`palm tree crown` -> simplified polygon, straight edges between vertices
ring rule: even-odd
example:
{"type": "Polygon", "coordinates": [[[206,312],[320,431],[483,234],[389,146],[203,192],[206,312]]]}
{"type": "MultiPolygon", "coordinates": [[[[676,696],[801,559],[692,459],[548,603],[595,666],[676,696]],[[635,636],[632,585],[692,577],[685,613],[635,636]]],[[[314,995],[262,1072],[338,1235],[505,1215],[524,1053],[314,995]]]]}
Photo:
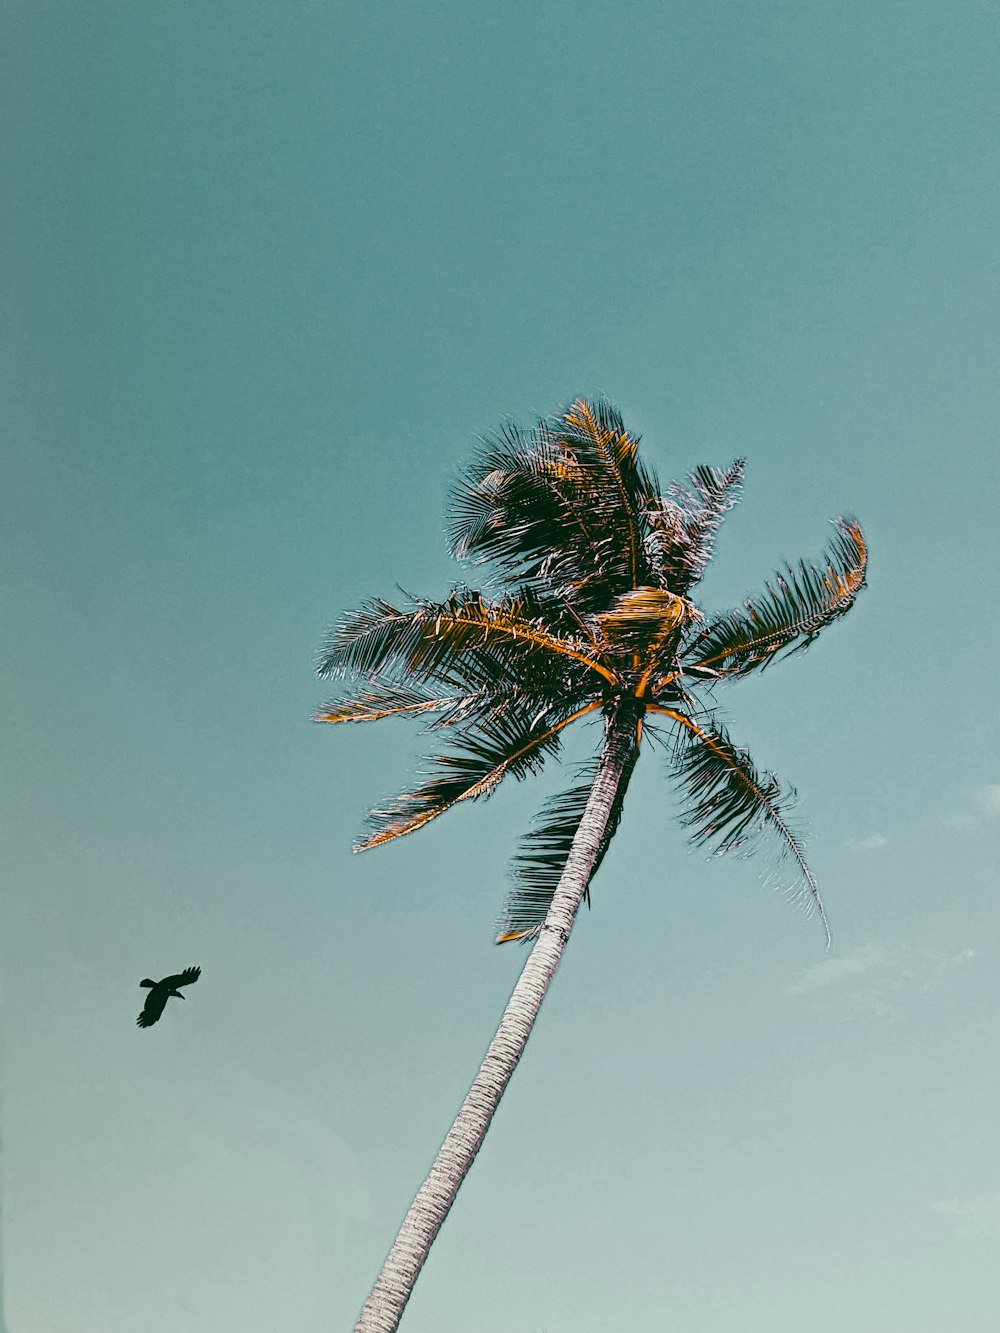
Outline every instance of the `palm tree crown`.
{"type": "MultiPolygon", "coordinates": [[[[823,558],[786,567],[738,608],[707,617],[690,598],[706,568],[722,518],[739,497],[744,461],[722,469],[698,467],[686,482],[662,490],[618,413],[608,402],[577,400],[563,413],[528,430],[510,424],[487,440],[453,496],[449,535],[455,557],[492,568],[491,595],[458,586],[441,602],[413,598],[404,608],[376,599],[344,617],[330,634],[319,663],[320,675],[354,679],[359,688],[344,691],[316,717],[327,723],[369,721],[396,715],[423,717],[450,742],[419,786],[372,813],[359,851],[414,831],[458,803],[490,794],[504,776],[526,777],[558,750],[564,728],[590,713],[629,717],[635,739],[596,858],[595,871],[614,833],[644,728],[664,745],[684,800],[682,819],[695,843],[723,851],[751,847],[759,834],[770,832],[796,897],[826,920],[817,886],[787,812],[795,792],[758,767],[713,715],[712,690],[809,645],[822,629],[847,612],[865,583],[866,546],[855,519],[837,518],[835,536],[823,558]]],[[[538,937],[592,788],[596,765],[586,779],[549,801],[514,862],[514,885],[502,911],[496,942],[538,937]]]]}

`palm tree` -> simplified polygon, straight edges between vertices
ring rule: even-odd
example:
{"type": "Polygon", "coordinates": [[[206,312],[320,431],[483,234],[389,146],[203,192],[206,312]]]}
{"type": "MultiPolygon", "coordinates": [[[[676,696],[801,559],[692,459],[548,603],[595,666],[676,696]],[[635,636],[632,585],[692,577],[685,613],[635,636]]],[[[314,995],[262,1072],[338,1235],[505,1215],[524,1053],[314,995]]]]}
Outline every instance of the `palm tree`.
{"type": "Polygon", "coordinates": [[[332,723],[371,721],[394,715],[421,718],[451,741],[420,785],[369,815],[369,831],[356,850],[368,849],[418,829],[460,802],[488,795],[507,774],[522,780],[557,751],[565,728],[590,714],[603,717],[603,745],[582,779],[547,804],[514,862],[514,884],[502,911],[495,942],[534,941],[479,1073],[406,1217],[356,1326],[355,1333],[388,1333],[396,1329],[419,1272],[480,1146],[527,1041],[581,905],[614,834],[644,734],[663,745],[684,800],[682,817],[695,843],[723,851],[749,848],[759,834],[770,834],[798,897],[827,924],[818,888],[787,812],[791,796],[771,772],[761,771],[712,714],[711,691],[810,644],[821,630],[848,611],[864,584],[866,552],[859,524],[843,517],[825,558],[781,570],[758,595],[725,614],[707,618],[689,597],[704,572],[723,516],[738,498],[744,461],[723,469],[699,467],[685,484],[662,491],[618,413],[608,402],[577,400],[563,413],[526,431],[510,423],[487,440],[453,496],[450,535],[455,557],[493,567],[490,595],[459,585],[440,603],[413,597],[403,608],[378,599],[345,616],[331,632],[319,662],[319,675],[345,678],[345,687],[315,720],[332,723]]]}

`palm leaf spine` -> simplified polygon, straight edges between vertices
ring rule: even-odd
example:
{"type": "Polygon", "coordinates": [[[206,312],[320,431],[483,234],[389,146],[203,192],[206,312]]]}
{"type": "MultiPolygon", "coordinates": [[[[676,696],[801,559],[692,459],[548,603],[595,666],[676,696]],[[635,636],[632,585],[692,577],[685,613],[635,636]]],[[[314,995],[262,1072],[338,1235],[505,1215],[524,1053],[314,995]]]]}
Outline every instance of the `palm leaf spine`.
{"type": "MultiPolygon", "coordinates": [[[[563,641],[529,626],[521,625],[512,621],[506,625],[495,626],[491,625],[491,629],[503,634],[508,634],[514,637],[579,661],[603,677],[611,684],[617,684],[617,677],[604,666],[585,654],[578,651],[563,641]]],[[[456,617],[455,623],[474,628],[480,623],[477,621],[456,617]]]]}
{"type": "Polygon", "coordinates": [[[518,615],[516,606],[491,605],[474,594],[467,603],[425,604],[408,613],[378,600],[345,618],[331,636],[317,668],[321,677],[352,674],[363,676],[379,671],[388,663],[402,664],[413,679],[433,678],[442,661],[452,652],[463,652],[472,647],[483,649],[508,643],[548,651],[580,662],[614,685],[618,679],[612,671],[567,640],[518,615]]]}

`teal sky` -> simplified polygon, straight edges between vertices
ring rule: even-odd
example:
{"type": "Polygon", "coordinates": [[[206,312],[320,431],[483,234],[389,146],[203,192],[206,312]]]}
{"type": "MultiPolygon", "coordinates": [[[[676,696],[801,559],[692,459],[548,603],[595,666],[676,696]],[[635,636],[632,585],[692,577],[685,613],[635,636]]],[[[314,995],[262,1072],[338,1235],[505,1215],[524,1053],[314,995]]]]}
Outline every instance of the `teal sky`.
{"type": "MultiPolygon", "coordinates": [[[[414,729],[314,727],[308,719],[329,691],[311,672],[325,626],[368,595],[445,594],[458,577],[442,538],[445,497],[478,432],[602,390],[617,402],[665,482],[697,463],[749,458],[745,500],[726,524],[701,600],[720,609],[756,589],[784,559],[820,552],[834,514],[856,511],[872,543],[868,592],[813,650],[720,697],[736,737],[798,790],[835,941],[761,885],[755,865],[689,853],[658,753],[641,762],[622,826],[486,1145],[433,1252],[402,1324],[407,1333],[606,1333],[617,1330],[993,1333],[997,1312],[1000,741],[997,719],[998,271],[998,9],[984,0],[763,3],[541,0],[503,4],[8,0],[0,24],[4,200],[0,215],[3,771],[4,1283],[10,1333],[305,1333],[349,1328],[486,1046],[525,955],[489,943],[519,833],[565,771],[514,788],[362,858],[350,852],[365,809],[404,785],[422,751],[414,729]],[[204,977],[152,1032],[136,1029],[140,980],[194,964],[204,977]]],[[[567,757],[595,744],[584,727],[567,757]]]]}

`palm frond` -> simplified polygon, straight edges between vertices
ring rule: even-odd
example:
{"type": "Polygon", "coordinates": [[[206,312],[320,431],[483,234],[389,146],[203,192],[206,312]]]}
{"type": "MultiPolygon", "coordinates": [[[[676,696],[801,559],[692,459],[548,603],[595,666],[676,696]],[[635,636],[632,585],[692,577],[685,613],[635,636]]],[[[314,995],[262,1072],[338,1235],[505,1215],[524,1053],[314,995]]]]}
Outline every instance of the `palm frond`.
{"type": "Polygon", "coordinates": [[[646,547],[648,533],[647,510],[650,496],[658,494],[658,483],[653,472],[642,463],[639,451],[640,439],[627,430],[619,413],[609,401],[602,398],[593,403],[578,397],[569,408],[548,424],[552,434],[582,459],[601,482],[594,495],[605,531],[617,538],[612,556],[618,589],[622,591],[652,582],[646,547]]]}
{"type": "Polygon", "coordinates": [[[690,475],[688,487],[674,482],[665,495],[653,497],[650,505],[648,545],[652,564],[663,584],[682,596],[702,578],[712,555],[717,534],[725,515],[739,500],[745,461],[739,458],[726,470],[701,465],[690,475]]]}
{"type": "Polygon", "coordinates": [[[641,587],[619,594],[608,610],[589,618],[602,645],[611,657],[624,654],[648,664],[669,644],[676,644],[683,626],[701,615],[694,606],[666,589],[651,587],[641,587]]]}
{"type": "Polygon", "coordinates": [[[370,812],[367,821],[370,832],[357,843],[355,850],[363,851],[418,829],[461,801],[488,796],[506,775],[521,779],[539,770],[546,759],[559,749],[561,731],[578,717],[600,705],[595,703],[556,716],[546,715],[529,722],[515,716],[494,717],[488,730],[471,726],[455,739],[453,751],[435,757],[427,780],[411,792],[403,793],[388,805],[370,812]]]}
{"type": "Polygon", "coordinates": [[[550,671],[552,657],[583,665],[610,682],[615,680],[613,673],[589,653],[586,639],[575,640],[552,633],[540,619],[524,614],[525,602],[515,596],[490,603],[476,592],[459,588],[443,603],[420,601],[411,609],[401,610],[384,601],[374,599],[343,618],[327,639],[317,670],[323,676],[352,675],[363,678],[399,672],[411,682],[453,681],[465,657],[480,671],[490,662],[499,680],[505,675],[537,669],[550,671]]]}
{"type": "Polygon", "coordinates": [[[848,517],[835,520],[838,531],[822,562],[801,561],[797,567],[788,566],[768,583],[764,594],[713,620],[686,647],[683,660],[698,672],[708,671],[720,676],[742,675],[769,665],[783,650],[786,654],[806,648],[825,627],[848,612],[865,584],[867,549],[858,521],[848,517]]]}
{"type": "Polygon", "coordinates": [[[794,788],[783,789],[777,776],[768,771],[759,771],[748,751],[734,744],[725,729],[709,720],[700,723],[681,711],[654,707],[651,711],[665,715],[675,723],[672,766],[686,804],[680,819],[695,846],[710,846],[718,855],[734,851],[750,853],[764,833],[775,833],[779,865],[783,863],[794,872],[788,893],[809,909],[818,910],[829,942],[830,932],[816,880],[806,860],[802,838],[791,825],[789,812],[795,800],[794,788]]]}
{"type": "Polygon", "coordinates": [[[330,700],[312,720],[327,723],[377,721],[389,716],[410,716],[433,715],[432,725],[453,724],[471,715],[483,701],[483,692],[447,694],[432,693],[426,687],[374,677],[369,679],[369,687],[351,696],[330,700]]]}
{"type": "Polygon", "coordinates": [[[603,399],[593,404],[579,398],[563,413],[526,431],[508,422],[496,436],[482,440],[483,448],[452,497],[450,535],[455,556],[494,563],[506,578],[532,583],[571,602],[579,613],[600,609],[617,593],[651,582],[645,545],[648,495],[656,490],[655,478],[640,462],[637,437],[628,433],[617,411],[603,399]]]}
{"type": "MultiPolygon", "coordinates": [[[[521,850],[515,858],[511,870],[514,885],[507,895],[497,923],[496,944],[532,938],[538,934],[547,914],[567,860],[573,840],[586,807],[597,771],[596,763],[583,765],[580,771],[585,780],[549,799],[522,842],[521,850]]],[[[625,797],[638,755],[637,746],[622,775],[605,832],[591,874],[591,883],[619,826],[625,797]]],[[[589,883],[584,898],[590,906],[589,883]]]]}
{"type": "Polygon", "coordinates": [[[585,472],[577,460],[548,436],[543,425],[529,431],[507,421],[495,435],[481,438],[479,455],[467,469],[451,497],[448,538],[456,558],[492,562],[516,578],[532,579],[561,555],[564,560],[591,546],[594,536],[587,517],[585,472]]]}

